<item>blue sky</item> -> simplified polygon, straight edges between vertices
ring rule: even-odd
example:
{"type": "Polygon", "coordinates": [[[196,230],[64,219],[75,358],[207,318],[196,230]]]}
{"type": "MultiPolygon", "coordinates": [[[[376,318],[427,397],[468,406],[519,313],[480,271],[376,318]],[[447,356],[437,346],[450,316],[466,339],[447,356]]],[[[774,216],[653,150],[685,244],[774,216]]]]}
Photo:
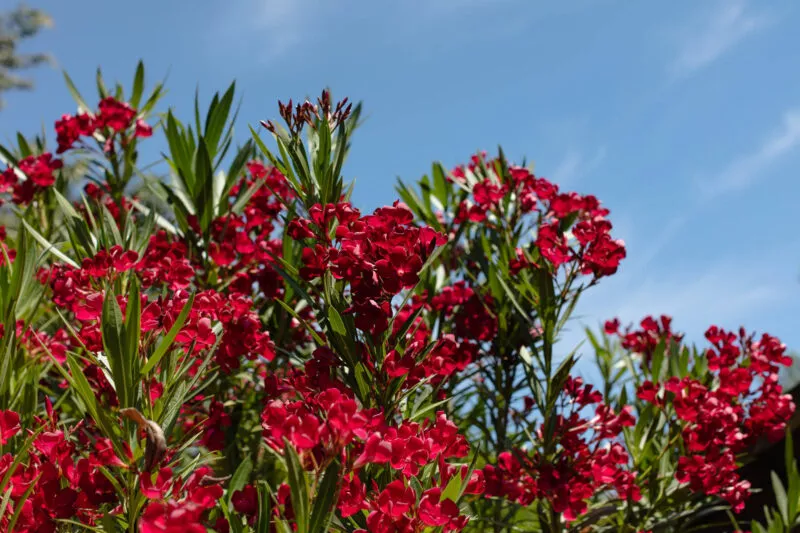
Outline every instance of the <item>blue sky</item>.
{"type": "MultiPolygon", "coordinates": [[[[252,0],[172,2],[49,1],[35,2],[54,16],[56,26],[31,42],[29,47],[52,52],[86,95],[93,91],[95,69],[101,65],[107,79],[130,82],[137,59],[144,58],[151,81],[169,74],[166,102],[186,117],[197,84],[205,98],[236,79],[244,99],[238,136],[245,139],[247,124],[274,117],[276,100],[316,95],[327,84],[336,95],[364,101],[368,120],[358,133],[346,174],[357,179],[354,202],[364,210],[394,201],[394,178],[416,179],[437,159],[452,167],[479,149],[493,150],[501,143],[510,158],[534,161],[537,174],[552,178],[565,188],[596,194],[611,210],[617,233],[628,245],[629,257],[618,274],[587,295],[577,311],[591,324],[614,315],[630,322],[650,313],[672,313],[677,327],[697,339],[708,324],[769,331],[800,350],[800,241],[795,214],[800,194],[800,70],[798,65],[800,6],[793,1],[682,1],[670,2],[487,0],[403,0],[371,2],[351,0],[252,0]]],[[[35,70],[36,91],[10,94],[0,118],[0,139],[8,139],[17,129],[29,135],[75,108],[57,70],[35,70]]]]}

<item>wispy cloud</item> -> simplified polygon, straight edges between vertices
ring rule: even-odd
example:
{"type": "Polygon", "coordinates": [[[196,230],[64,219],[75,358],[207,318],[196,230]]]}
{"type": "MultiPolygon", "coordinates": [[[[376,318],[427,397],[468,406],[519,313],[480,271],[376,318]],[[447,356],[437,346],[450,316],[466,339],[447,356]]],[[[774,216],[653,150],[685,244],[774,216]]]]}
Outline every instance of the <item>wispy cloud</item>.
{"type": "Polygon", "coordinates": [[[549,173],[549,178],[551,179],[561,187],[570,186],[580,179],[586,176],[595,170],[602,162],[606,156],[606,149],[601,146],[594,154],[589,156],[576,150],[569,150],[553,171],[549,173]]]}
{"type": "Polygon", "coordinates": [[[723,171],[708,182],[700,184],[700,188],[705,194],[707,198],[733,191],[746,189],[762,177],[767,170],[781,158],[800,148],[800,109],[792,109],[784,113],[781,126],[778,130],[764,140],[756,151],[736,159],[723,171]]]}
{"type": "Polygon", "coordinates": [[[701,340],[704,329],[713,324],[733,328],[743,324],[752,324],[759,315],[780,308],[795,301],[800,290],[787,290],[787,285],[794,280],[777,266],[765,266],[764,261],[775,260],[785,254],[785,248],[778,250],[768,250],[756,255],[758,260],[744,260],[740,257],[730,257],[699,269],[684,266],[659,275],[628,272],[618,278],[610,278],[585,295],[578,306],[576,317],[564,338],[565,346],[580,342],[582,327],[596,328],[602,320],[617,317],[624,323],[638,323],[644,316],[666,314],[675,318],[677,330],[686,332],[690,341],[701,340]]]}
{"type": "Polygon", "coordinates": [[[686,76],[712,63],[748,36],[768,26],[772,20],[770,16],[763,12],[756,12],[748,7],[746,0],[720,0],[712,11],[708,12],[705,17],[697,20],[687,28],[681,37],[680,49],[670,68],[672,74],[677,77],[686,76]]]}
{"type": "Polygon", "coordinates": [[[271,57],[279,57],[298,44],[302,38],[302,15],[305,10],[307,2],[296,0],[258,0],[249,20],[249,25],[255,28],[264,39],[264,52],[271,57]]]}
{"type": "Polygon", "coordinates": [[[220,20],[214,22],[222,27],[227,44],[247,49],[247,53],[253,54],[253,59],[263,63],[267,63],[284,58],[316,35],[327,11],[332,7],[321,0],[243,0],[230,5],[225,3],[225,10],[220,12],[220,20]]]}

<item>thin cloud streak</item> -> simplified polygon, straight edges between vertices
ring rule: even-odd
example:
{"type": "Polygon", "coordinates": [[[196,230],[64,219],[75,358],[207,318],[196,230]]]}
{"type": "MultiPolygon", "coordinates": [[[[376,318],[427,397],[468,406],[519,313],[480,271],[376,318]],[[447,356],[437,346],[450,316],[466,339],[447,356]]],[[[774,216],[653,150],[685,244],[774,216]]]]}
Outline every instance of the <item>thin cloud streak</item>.
{"type": "Polygon", "coordinates": [[[746,0],[719,1],[717,7],[708,18],[687,31],[683,38],[679,53],[670,67],[671,74],[676,77],[682,77],[693,73],[709,65],[718,59],[748,36],[767,27],[773,20],[764,13],[751,12],[748,8],[746,0]]]}
{"type": "Polygon", "coordinates": [[[570,186],[575,182],[591,173],[602,163],[606,156],[606,149],[602,146],[592,157],[587,159],[586,155],[574,150],[570,150],[561,161],[549,175],[552,180],[561,187],[570,186]]]}
{"type": "MultiPolygon", "coordinates": [[[[284,59],[317,35],[321,21],[324,17],[324,12],[331,7],[320,0],[243,0],[232,7],[226,4],[225,11],[220,12],[220,20],[214,23],[220,25],[225,36],[226,45],[241,48],[256,61],[265,64],[284,59]]],[[[219,45],[219,40],[215,39],[215,46],[219,45]]]]}
{"type": "MultiPolygon", "coordinates": [[[[760,314],[795,300],[798,292],[787,290],[786,284],[791,276],[782,277],[780,268],[764,269],[762,264],[737,258],[729,258],[710,265],[698,271],[691,269],[676,269],[666,275],[652,276],[633,275],[609,279],[583,297],[565,339],[565,345],[571,346],[580,340],[583,327],[597,328],[603,320],[618,317],[623,324],[638,323],[644,316],[665,314],[674,317],[677,329],[686,332],[691,340],[699,340],[705,328],[712,324],[730,328],[750,323],[760,314]]],[[[779,257],[786,254],[781,250],[758,255],[759,259],[779,257]]]]}
{"type": "Polygon", "coordinates": [[[699,185],[706,197],[715,197],[726,193],[743,190],[751,186],[758,181],[769,168],[779,160],[800,147],[800,109],[793,109],[784,113],[780,130],[766,139],[756,151],[735,160],[723,171],[709,182],[699,185]]]}

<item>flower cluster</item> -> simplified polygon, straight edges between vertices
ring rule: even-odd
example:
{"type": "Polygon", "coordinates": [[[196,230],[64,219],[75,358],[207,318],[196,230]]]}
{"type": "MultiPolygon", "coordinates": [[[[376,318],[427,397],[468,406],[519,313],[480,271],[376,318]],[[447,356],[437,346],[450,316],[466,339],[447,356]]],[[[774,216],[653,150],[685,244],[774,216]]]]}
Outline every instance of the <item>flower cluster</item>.
{"type": "Polygon", "coordinates": [[[142,494],[150,501],[144,511],[139,524],[140,533],[203,533],[207,530],[204,524],[207,511],[215,507],[223,492],[222,486],[213,477],[213,471],[207,467],[202,467],[193,472],[185,479],[174,476],[172,469],[165,466],[157,472],[144,474],[140,482],[142,494]]]}
{"type": "MultiPolygon", "coordinates": [[[[11,516],[18,513],[14,531],[36,533],[56,530],[58,520],[77,519],[88,525],[96,524],[103,515],[101,507],[117,500],[114,488],[102,471],[105,467],[126,465],[111,449],[109,442],[101,437],[95,437],[79,424],[66,431],[58,427],[56,415],[48,400],[47,405],[47,419],[33,418],[40,431],[32,434],[32,450],[26,463],[15,463],[13,454],[7,453],[0,458],[0,478],[7,476],[10,499],[9,508],[0,518],[0,529],[5,531],[11,516]],[[79,450],[87,450],[87,457],[81,457],[79,450]]],[[[21,431],[19,415],[12,411],[0,411],[0,444],[5,444],[21,431]]]]}
{"type": "MultiPolygon", "coordinates": [[[[741,511],[750,492],[750,482],[739,478],[737,455],[747,450],[761,436],[774,442],[781,439],[795,408],[791,395],[784,394],[778,382],[779,366],[789,366],[792,360],[786,354],[786,347],[777,339],[765,333],[759,340],[742,329],[736,334],[711,325],[704,335],[711,345],[694,360],[695,367],[707,368],[710,372],[696,376],[673,376],[660,382],[646,380],[637,388],[638,399],[652,404],[669,416],[679,428],[686,453],[679,457],[676,478],[680,483],[687,483],[693,491],[709,495],[717,495],[728,501],[736,511],[741,511]]],[[[618,321],[607,322],[606,331],[619,334],[625,348],[643,355],[643,364],[650,364],[654,351],[661,343],[665,346],[680,345],[683,336],[672,331],[670,317],[662,316],[659,321],[647,316],[641,323],[641,329],[618,332],[618,321]]]]}
{"type": "MultiPolygon", "coordinates": [[[[497,170],[502,164],[500,160],[488,161],[483,154],[474,156],[469,165],[455,168],[451,173],[451,179],[471,188],[471,198],[465,198],[458,206],[454,221],[461,224],[465,221],[485,223],[490,213],[496,218],[514,215],[512,207],[505,206],[511,198],[516,200],[516,207],[522,216],[537,213],[537,233],[535,243],[540,255],[557,268],[573,263],[582,274],[598,278],[614,274],[626,253],[623,241],[611,239],[612,224],[605,218],[609,213],[594,196],[560,192],[558,186],[543,178],[535,176],[529,169],[513,165],[508,168],[508,177],[505,181],[497,170]],[[567,227],[572,226],[569,234],[565,232],[565,222],[567,227]]],[[[533,265],[520,250],[514,266],[517,270],[527,264],[533,265]]]]}
{"type": "MultiPolygon", "coordinates": [[[[63,167],[63,161],[54,158],[49,152],[37,156],[31,155],[24,158],[15,166],[9,165],[7,169],[0,174],[0,194],[12,192],[12,202],[18,205],[29,205],[36,194],[53,186],[56,180],[56,172],[63,167]]],[[[0,197],[0,206],[3,201],[0,197]]]]}
{"type": "MultiPolygon", "coordinates": [[[[452,496],[443,499],[442,493],[452,476],[467,476],[467,465],[450,464],[448,460],[464,458],[469,454],[469,445],[456,426],[443,412],[437,412],[434,418],[421,423],[404,420],[396,422],[378,409],[363,409],[343,383],[328,377],[334,355],[329,350],[319,349],[305,368],[282,380],[271,380],[267,387],[275,397],[268,401],[261,417],[263,436],[268,445],[279,452],[284,451],[286,442],[295,449],[304,468],[320,475],[332,461],[339,460],[348,467],[340,489],[338,507],[343,519],[365,510],[368,531],[383,533],[401,532],[408,533],[423,531],[425,527],[440,526],[446,531],[461,531],[468,520],[462,515],[452,496]],[[430,487],[416,490],[411,480],[420,476],[422,469],[438,468],[438,476],[428,480],[430,487]],[[374,484],[375,467],[387,469],[381,485],[374,484]],[[364,483],[372,475],[372,484],[364,483]]],[[[480,494],[483,490],[482,472],[476,469],[464,483],[466,494],[480,494]]]]}
{"type": "Polygon", "coordinates": [[[143,71],[138,71],[130,103],[107,95],[102,85],[97,110],[62,116],[55,124],[59,158],[24,141],[0,176],[0,195],[20,205],[0,240],[0,532],[53,533],[65,524],[146,533],[283,531],[316,531],[398,533],[521,530],[533,514],[546,531],[586,530],[599,520],[649,530],[654,520],[686,515],[698,500],[721,502],[741,511],[750,488],[737,471],[740,458],[759,438],[779,439],[796,407],[778,384],[778,369],[791,361],[776,338],[708,329],[709,348],[692,356],[668,318],[645,318],[635,330],[609,320],[603,329],[620,343],[591,342],[604,369],[602,388],[575,377],[575,356],[559,361],[556,343],[581,293],[617,271],[627,251],[613,236],[608,210],[593,196],[570,192],[520,166],[481,153],[447,173],[441,165],[415,189],[399,184],[400,200],[365,214],[354,206],[340,174],[361,107],[332,102],[327,90],[316,103],[279,105],[289,131],[266,120],[280,153],[273,153],[258,137],[231,153],[233,88],[213,98],[204,124],[198,107],[192,127],[168,113],[162,133],[177,188],[161,187],[166,203],[129,195],[140,173],[138,140],[154,134],[147,122],[161,89],[142,101],[143,71]],[[641,363],[614,367],[619,347],[641,363]],[[86,177],[62,168],[74,164],[87,169],[86,177]],[[655,502],[672,484],[683,488],[655,502]]]}
{"type": "Polygon", "coordinates": [[[79,141],[81,137],[91,137],[98,134],[106,138],[105,145],[105,150],[109,152],[112,148],[113,137],[117,134],[121,134],[121,140],[123,144],[129,141],[131,135],[135,137],[146,138],[152,136],[152,128],[142,120],[136,118],[138,113],[127,102],[121,102],[108,95],[98,103],[98,111],[94,113],[84,112],[75,116],[69,115],[64,115],[55,124],[58,146],[57,153],[61,154],[74,148],[75,143],[79,141]],[[129,131],[133,126],[133,132],[129,131]]]}
{"type": "MultiPolygon", "coordinates": [[[[580,379],[569,377],[564,386],[564,395],[572,409],[557,416],[553,422],[552,437],[553,451],[542,450],[531,453],[520,450],[501,452],[496,465],[484,467],[488,495],[505,498],[527,506],[535,500],[542,499],[549,501],[556,512],[562,513],[566,521],[573,521],[587,510],[587,501],[594,496],[611,489],[622,499],[636,502],[641,499],[641,491],[635,481],[636,475],[629,467],[630,457],[619,437],[624,427],[634,426],[630,405],[617,414],[604,402],[602,395],[580,379]]],[[[543,438],[546,427],[539,426],[539,437],[543,438]]]]}
{"type": "Polygon", "coordinates": [[[377,209],[372,215],[363,216],[348,203],[312,206],[309,210],[309,217],[292,220],[287,229],[288,234],[298,240],[315,239],[314,248],[306,247],[303,251],[303,265],[299,274],[308,281],[321,277],[328,269],[335,279],[347,281],[350,285],[352,304],[344,313],[354,315],[356,327],[373,337],[387,331],[392,314],[391,299],[403,289],[411,289],[417,284],[421,267],[437,246],[444,244],[444,237],[428,227],[419,228],[413,225],[414,215],[406,206],[396,202],[391,206],[377,209]],[[334,241],[329,234],[334,221],[336,225],[334,241]]]}
{"type": "MultiPolygon", "coordinates": [[[[182,246],[165,242],[163,232],[151,237],[150,245],[141,260],[135,252],[116,246],[107,251],[101,249],[95,256],[85,259],[79,269],[60,264],[39,272],[39,279],[48,283],[53,292],[53,301],[59,306],[72,312],[81,325],[78,333],[82,344],[98,351],[102,350],[100,323],[105,295],[103,282],[131,269],[140,275],[144,286],[156,283],[164,284],[174,291],[168,299],[161,298],[151,301],[142,295],[142,332],[154,335],[169,330],[188,299],[185,289],[195,274],[184,257],[179,256],[182,246]]],[[[275,354],[268,332],[264,332],[260,321],[252,309],[252,302],[246,297],[239,294],[224,295],[210,289],[197,294],[189,317],[176,339],[196,352],[211,347],[218,339],[212,327],[217,321],[222,325],[223,339],[215,353],[216,362],[225,373],[238,368],[242,356],[252,360],[261,357],[271,360],[275,354]]],[[[123,313],[127,304],[125,297],[119,296],[117,300],[123,313]]]]}

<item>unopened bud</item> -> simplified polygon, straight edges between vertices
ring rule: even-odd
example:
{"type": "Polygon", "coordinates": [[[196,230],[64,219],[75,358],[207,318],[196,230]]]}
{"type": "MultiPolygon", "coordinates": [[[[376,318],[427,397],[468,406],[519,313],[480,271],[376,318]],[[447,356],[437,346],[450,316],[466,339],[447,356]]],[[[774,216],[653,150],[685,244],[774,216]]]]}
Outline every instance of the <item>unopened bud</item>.
{"type": "Polygon", "coordinates": [[[139,429],[145,431],[146,441],[144,463],[144,472],[150,472],[160,463],[167,451],[166,441],[163,430],[156,422],[146,419],[139,411],[134,408],[126,408],[119,411],[123,416],[131,420],[137,424],[139,429]]]}

